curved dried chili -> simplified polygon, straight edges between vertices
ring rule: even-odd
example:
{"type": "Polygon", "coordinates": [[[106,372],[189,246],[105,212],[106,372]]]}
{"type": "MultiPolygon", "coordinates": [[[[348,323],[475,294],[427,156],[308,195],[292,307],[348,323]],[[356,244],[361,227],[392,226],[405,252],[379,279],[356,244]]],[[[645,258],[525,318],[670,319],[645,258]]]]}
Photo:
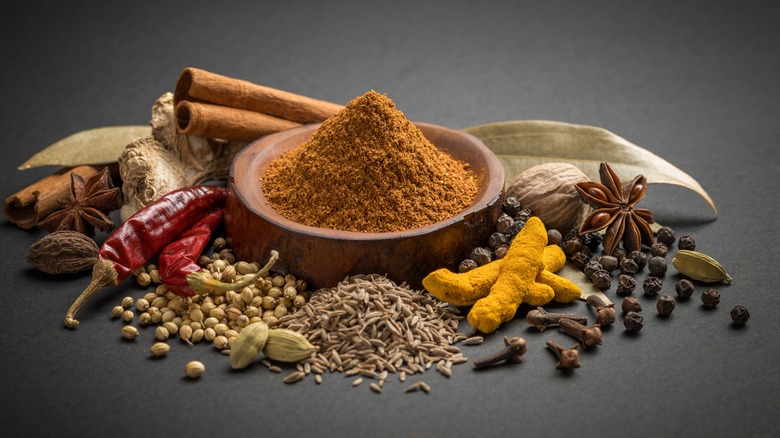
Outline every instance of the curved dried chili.
{"type": "Polygon", "coordinates": [[[225,211],[219,209],[205,216],[191,228],[179,236],[177,240],[167,245],[160,255],[158,263],[158,268],[161,280],[171,291],[180,296],[187,297],[194,296],[195,292],[190,287],[187,282],[187,275],[202,269],[197,263],[197,259],[210,240],[213,232],[220,225],[225,211]]]}
{"type": "Polygon", "coordinates": [[[93,268],[93,277],[91,282],[70,307],[65,318],[65,325],[71,328],[78,327],[78,322],[74,317],[82,305],[97,291],[104,287],[118,284],[151,259],[166,245],[187,230],[196,222],[211,212],[224,206],[227,191],[224,187],[214,186],[197,186],[177,190],[167,194],[136,213],[111,233],[101,247],[98,259],[93,268]]]}

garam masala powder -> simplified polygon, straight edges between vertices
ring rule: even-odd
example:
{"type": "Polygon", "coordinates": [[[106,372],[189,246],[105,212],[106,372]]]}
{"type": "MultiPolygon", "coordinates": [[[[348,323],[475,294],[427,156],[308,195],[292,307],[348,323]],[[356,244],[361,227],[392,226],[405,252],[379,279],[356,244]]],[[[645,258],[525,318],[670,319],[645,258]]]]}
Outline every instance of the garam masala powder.
{"type": "Polygon", "coordinates": [[[306,142],[273,161],[262,180],[264,195],[279,214],[295,222],[316,227],[358,232],[391,232],[418,228],[453,216],[470,205],[478,192],[477,177],[466,163],[457,160],[434,146],[404,115],[387,96],[372,90],[354,99],[338,113],[326,120],[306,142]]]}

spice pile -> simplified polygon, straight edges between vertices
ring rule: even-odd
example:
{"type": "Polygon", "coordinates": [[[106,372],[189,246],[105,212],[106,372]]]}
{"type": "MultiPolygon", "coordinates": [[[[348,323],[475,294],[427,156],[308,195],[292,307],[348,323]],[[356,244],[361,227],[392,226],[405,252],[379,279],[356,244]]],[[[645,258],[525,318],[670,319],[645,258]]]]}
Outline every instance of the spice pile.
{"type": "Polygon", "coordinates": [[[272,206],[282,215],[294,221],[310,226],[360,232],[390,232],[416,228],[449,218],[470,205],[477,192],[476,177],[466,164],[456,160],[430,143],[387,96],[371,91],[354,99],[341,111],[324,122],[308,141],[273,162],[263,180],[263,191],[272,206]]]}
{"type": "Polygon", "coordinates": [[[295,312],[280,319],[279,327],[291,329],[303,334],[319,350],[313,359],[304,362],[305,371],[321,375],[327,370],[342,372],[347,376],[358,374],[379,380],[370,387],[378,393],[389,373],[399,373],[399,379],[403,382],[406,376],[423,372],[435,363],[437,371],[447,377],[451,376],[453,364],[465,363],[467,359],[454,344],[467,339],[466,335],[457,332],[459,321],[463,319],[456,308],[449,306],[426,293],[412,291],[405,284],[399,285],[379,275],[349,277],[332,289],[320,289],[310,301],[295,312]]]}

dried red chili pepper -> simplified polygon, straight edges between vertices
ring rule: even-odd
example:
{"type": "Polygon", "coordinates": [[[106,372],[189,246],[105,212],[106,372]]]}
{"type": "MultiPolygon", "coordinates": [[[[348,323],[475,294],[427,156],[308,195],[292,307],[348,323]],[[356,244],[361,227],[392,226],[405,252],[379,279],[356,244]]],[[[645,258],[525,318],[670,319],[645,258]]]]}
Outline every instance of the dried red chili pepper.
{"type": "Polygon", "coordinates": [[[92,281],[70,307],[65,318],[65,325],[71,328],[78,327],[78,321],[73,318],[82,305],[97,291],[104,287],[118,284],[146,263],[166,245],[185,231],[205,215],[224,206],[227,189],[217,186],[197,186],[182,189],[171,192],[139,211],[112,232],[101,246],[98,259],[93,268],[92,281]]]}
{"type": "Polygon", "coordinates": [[[187,282],[187,275],[202,269],[197,263],[197,259],[210,240],[213,232],[220,224],[224,215],[224,211],[220,209],[213,212],[204,217],[190,229],[179,236],[177,240],[167,245],[160,255],[158,265],[161,281],[174,293],[180,296],[187,297],[194,296],[195,292],[190,287],[187,282]]]}

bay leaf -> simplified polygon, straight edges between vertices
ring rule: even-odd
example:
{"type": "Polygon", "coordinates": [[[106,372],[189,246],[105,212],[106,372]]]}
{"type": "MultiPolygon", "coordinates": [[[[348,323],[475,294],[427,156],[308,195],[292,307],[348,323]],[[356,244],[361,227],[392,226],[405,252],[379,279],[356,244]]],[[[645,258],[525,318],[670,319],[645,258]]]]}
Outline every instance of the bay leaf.
{"type": "Polygon", "coordinates": [[[23,170],[35,167],[50,165],[56,165],[68,167],[73,167],[81,165],[96,165],[116,162],[126,145],[136,138],[151,135],[151,127],[147,125],[129,125],[125,126],[112,126],[95,128],[78,132],[58,141],[39,152],[17,168],[23,170]]]}
{"type": "Polygon", "coordinates": [[[580,299],[584,301],[588,296],[595,295],[601,298],[605,304],[612,304],[612,302],[604,293],[604,292],[594,286],[592,282],[587,279],[583,272],[579,270],[570,263],[567,262],[556,274],[567,279],[579,287],[582,293],[580,299]]]}
{"type": "Polygon", "coordinates": [[[554,162],[563,162],[575,165],[593,180],[599,181],[598,167],[601,162],[608,162],[621,178],[627,181],[639,174],[645,175],[649,184],[672,184],[692,190],[706,200],[717,218],[717,210],[711,198],[698,182],[688,174],[657,155],[603,128],[554,121],[534,120],[519,120],[484,124],[463,129],[481,140],[497,155],[504,167],[507,185],[524,170],[539,164],[554,162]]]}

